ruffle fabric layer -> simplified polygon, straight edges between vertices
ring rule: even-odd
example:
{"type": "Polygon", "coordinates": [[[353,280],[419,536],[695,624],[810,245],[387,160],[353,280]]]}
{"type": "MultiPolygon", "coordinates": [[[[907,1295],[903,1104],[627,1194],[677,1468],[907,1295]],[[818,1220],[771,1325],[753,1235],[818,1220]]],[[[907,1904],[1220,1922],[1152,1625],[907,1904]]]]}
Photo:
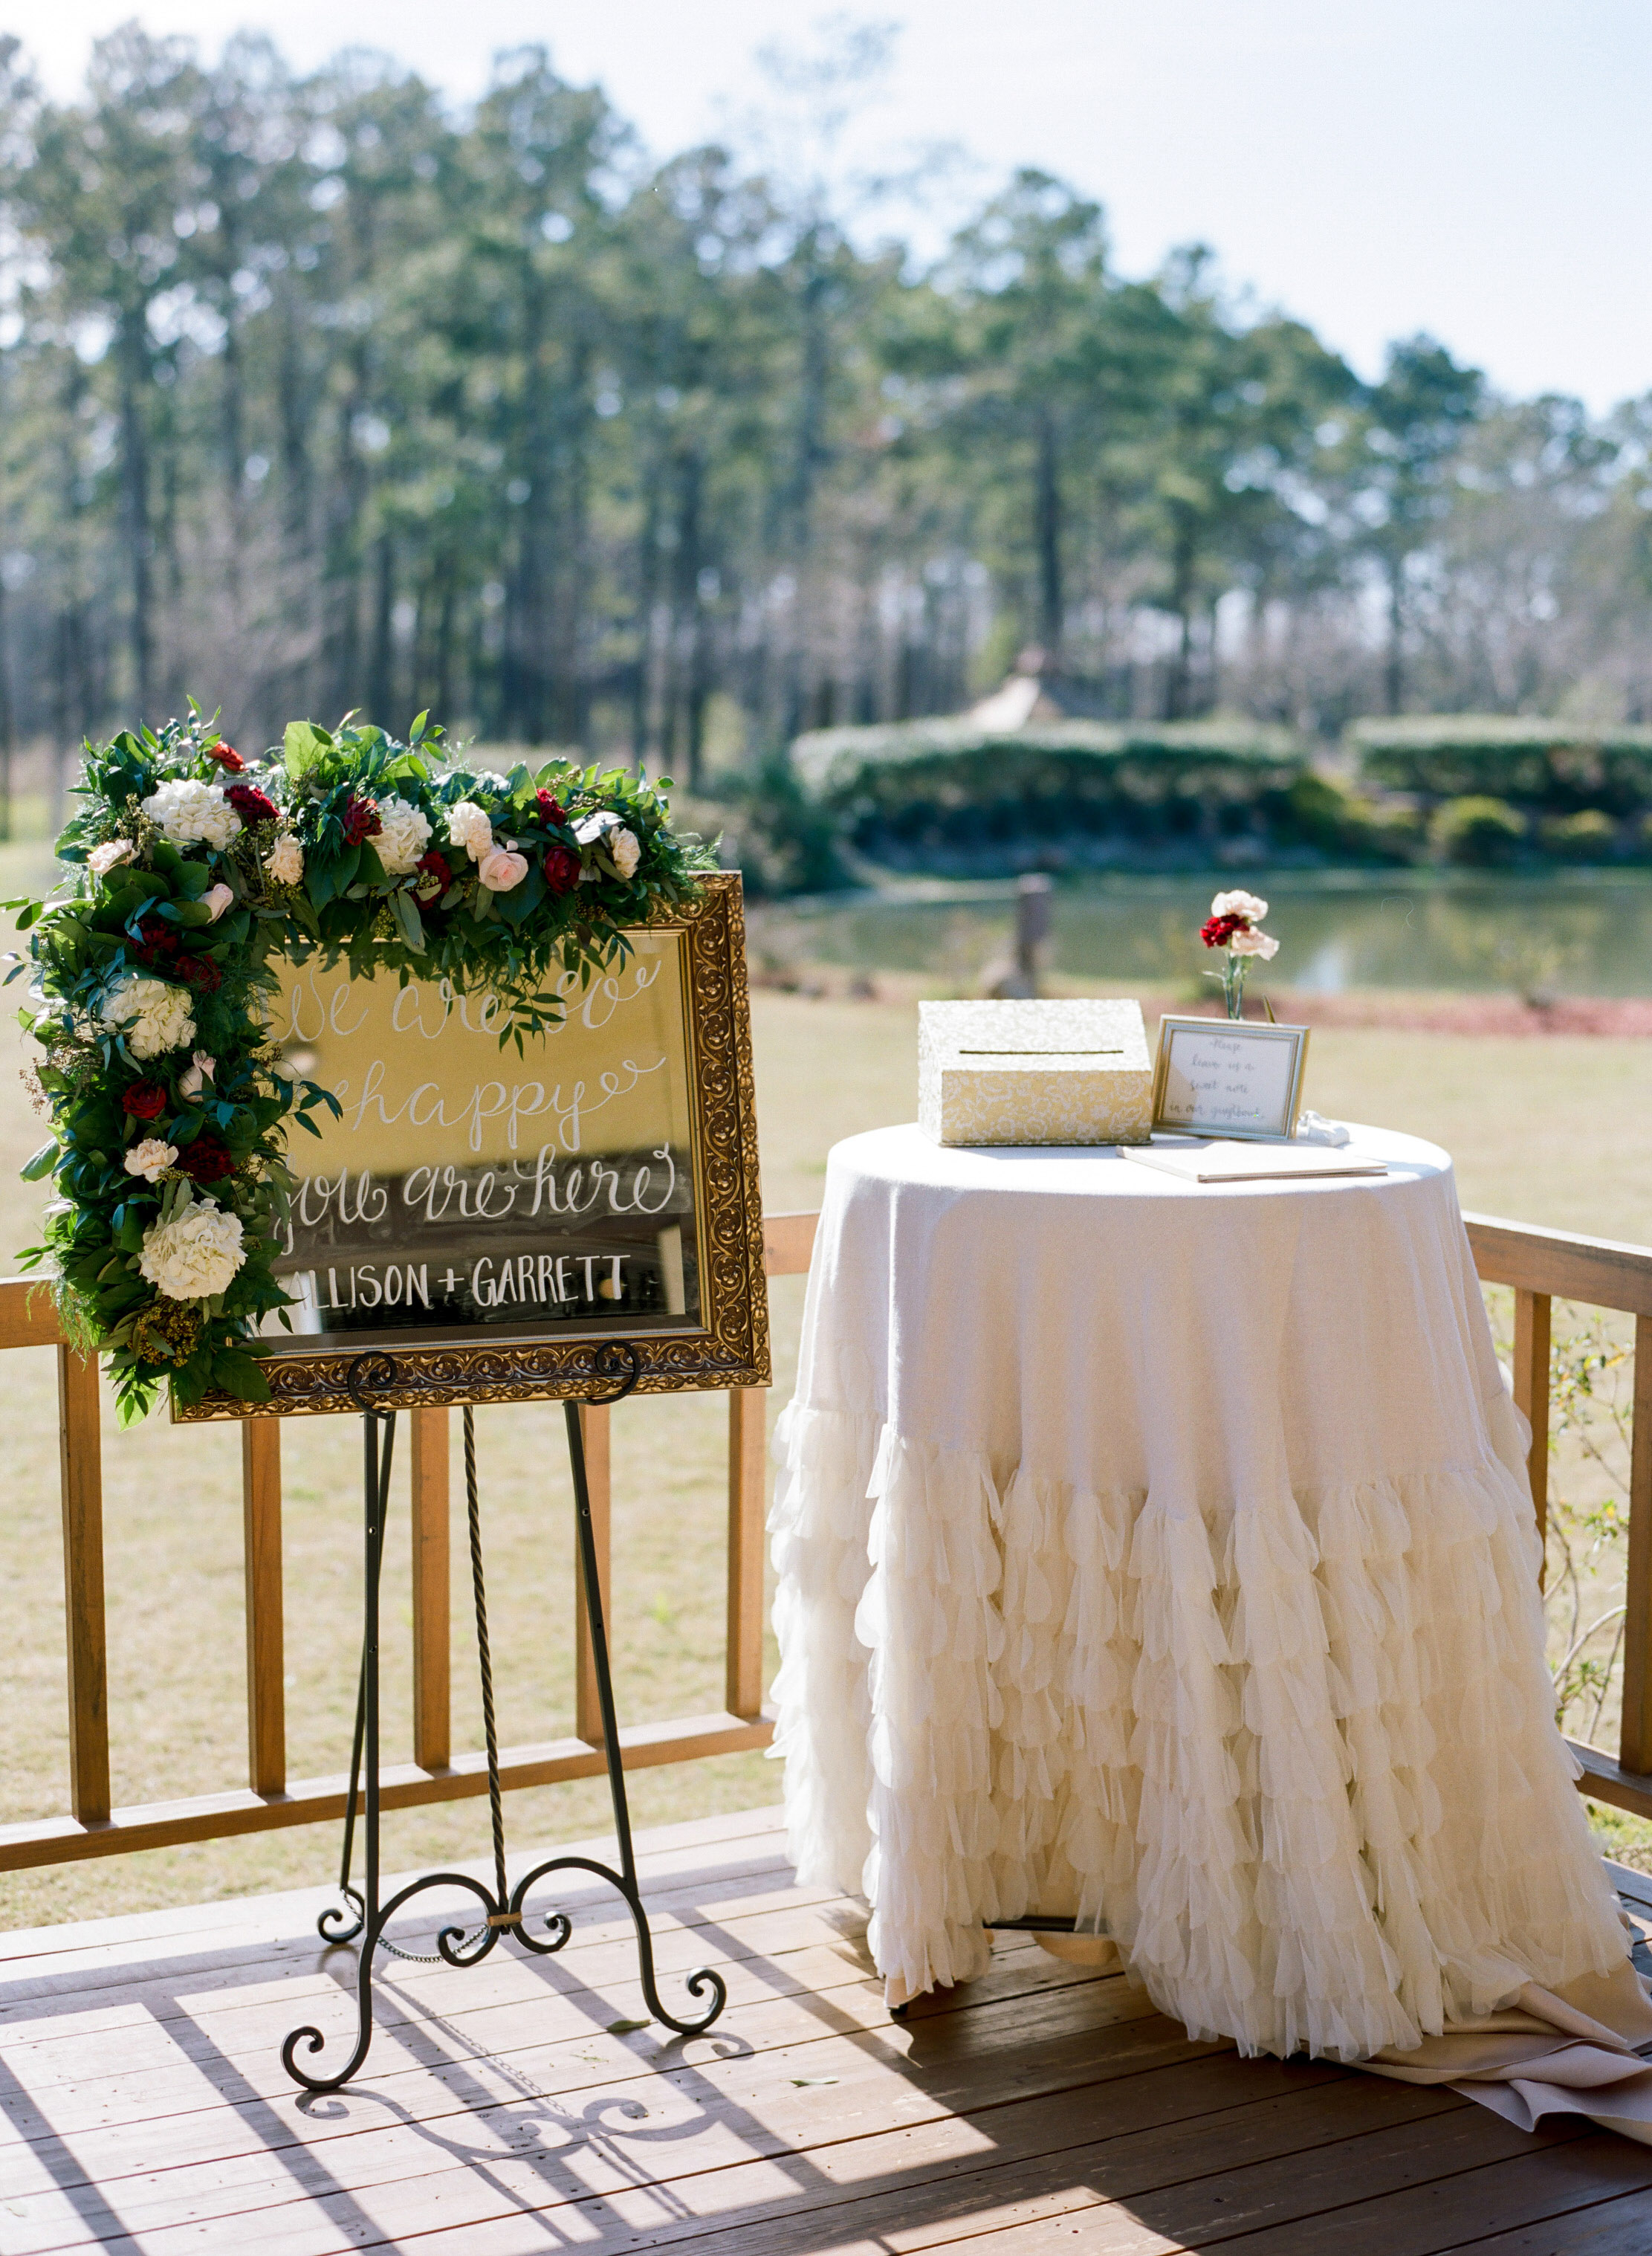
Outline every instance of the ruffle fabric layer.
{"type": "Polygon", "coordinates": [[[1551,1716],[1530,1523],[1507,1466],[1493,1457],[1331,1489],[1227,1496],[1089,1491],[832,1412],[794,1404],[784,1418],[773,1527],[782,1668],[775,1687],[791,1855],[804,1880],[866,1893],[875,1907],[870,1947],[896,1996],[972,1978],[987,1963],[986,1921],[1043,1910],[1113,1937],[1156,2003],[1198,2035],[1230,2037],[1246,2052],[1361,2059],[1491,2011],[1528,1982],[1552,1989],[1621,1963],[1623,1932],[1551,1716]]]}

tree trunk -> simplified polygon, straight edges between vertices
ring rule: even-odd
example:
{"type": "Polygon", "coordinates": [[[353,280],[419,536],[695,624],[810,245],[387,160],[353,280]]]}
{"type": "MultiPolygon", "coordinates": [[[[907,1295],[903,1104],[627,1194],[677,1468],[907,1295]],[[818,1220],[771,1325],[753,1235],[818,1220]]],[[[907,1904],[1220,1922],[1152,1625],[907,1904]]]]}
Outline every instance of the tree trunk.
{"type": "Polygon", "coordinates": [[[708,694],[705,669],[703,607],[698,583],[703,565],[701,517],[704,467],[698,451],[688,452],[680,462],[674,636],[685,662],[685,780],[692,793],[701,789],[705,709],[708,694]]]}
{"type": "Polygon", "coordinates": [[[151,563],[151,538],[147,458],[143,416],[143,393],[147,373],[146,312],[141,306],[123,316],[117,345],[120,392],[121,468],[121,525],[129,572],[129,636],[136,718],[151,720],[153,634],[151,563]]]}
{"type": "Polygon", "coordinates": [[[1388,639],[1384,670],[1385,706],[1388,716],[1398,716],[1403,709],[1404,558],[1388,558],[1387,566],[1388,584],[1388,639]]]}
{"type": "Polygon", "coordinates": [[[389,532],[383,532],[376,542],[372,645],[367,690],[369,716],[382,727],[391,728],[394,673],[393,614],[395,582],[394,546],[389,532]]]}
{"type": "Polygon", "coordinates": [[[1172,556],[1172,579],[1170,610],[1179,624],[1178,644],[1166,681],[1163,717],[1170,722],[1185,717],[1191,703],[1193,637],[1192,611],[1197,575],[1197,542],[1190,512],[1176,512],[1172,556]]]}
{"type": "Polygon", "coordinates": [[[1060,491],[1058,436],[1053,416],[1044,409],[1037,419],[1035,512],[1039,576],[1039,635],[1050,666],[1059,666],[1064,631],[1064,601],[1062,560],[1062,499],[1060,491]]]}

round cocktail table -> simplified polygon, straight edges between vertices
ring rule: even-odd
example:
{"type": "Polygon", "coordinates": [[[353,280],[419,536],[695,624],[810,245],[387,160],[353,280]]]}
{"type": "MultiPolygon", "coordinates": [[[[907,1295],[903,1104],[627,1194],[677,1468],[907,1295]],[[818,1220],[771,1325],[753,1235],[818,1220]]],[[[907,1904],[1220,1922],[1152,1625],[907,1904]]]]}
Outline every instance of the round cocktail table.
{"type": "Polygon", "coordinates": [[[1483,2012],[1530,1980],[1550,1987],[1622,1965],[1623,1932],[1551,1715],[1522,1425],[1501,1380],[1445,1153],[1404,1136],[1356,1128],[1353,1148],[1388,1165],[1382,1176],[1195,1186],[1111,1151],[942,1149],[906,1126],[849,1139],[831,1153],[774,1521],[783,1667],[776,1686],[791,1850],[803,1879],[863,1891],[875,1907],[870,1942],[892,2003],[983,1970],[993,1920],[1057,1913],[1108,1936],[1164,2011],[1249,2050],[1362,2058],[1483,2012]]]}

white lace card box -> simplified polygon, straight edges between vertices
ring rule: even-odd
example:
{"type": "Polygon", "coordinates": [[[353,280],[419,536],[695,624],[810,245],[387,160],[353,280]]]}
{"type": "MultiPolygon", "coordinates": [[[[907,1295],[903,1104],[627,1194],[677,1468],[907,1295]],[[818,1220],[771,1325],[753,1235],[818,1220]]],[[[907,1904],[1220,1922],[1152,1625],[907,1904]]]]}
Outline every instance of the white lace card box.
{"type": "Polygon", "coordinates": [[[925,1002],[919,1005],[919,1125],[942,1146],[1072,1146],[1148,1143],[1150,1133],[1153,1074],[1140,1005],[1134,1000],[1069,1000],[925,1002]]]}

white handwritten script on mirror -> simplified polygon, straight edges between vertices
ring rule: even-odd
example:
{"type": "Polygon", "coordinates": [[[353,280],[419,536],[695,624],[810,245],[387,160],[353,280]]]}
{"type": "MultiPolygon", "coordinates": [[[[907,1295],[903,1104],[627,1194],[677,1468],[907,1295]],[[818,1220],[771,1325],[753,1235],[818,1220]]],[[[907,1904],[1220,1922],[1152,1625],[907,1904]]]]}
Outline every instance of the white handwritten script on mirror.
{"type": "Polygon", "coordinates": [[[1245,1137],[1289,1137],[1293,1132],[1306,1030],[1297,1027],[1241,1026],[1221,1022],[1176,1020],[1164,1023],[1155,1125],[1191,1132],[1245,1137]]]}
{"type": "Polygon", "coordinates": [[[265,1324],[270,1345],[315,1350],[319,1335],[350,1335],[349,1344],[416,1344],[439,1337],[693,1329],[700,1315],[688,1039],[678,934],[639,934],[625,967],[564,996],[565,1023],[517,1051],[499,1047],[500,1011],[490,997],[454,998],[444,981],[399,986],[393,973],[369,980],[285,962],[271,1026],[286,1070],[320,1082],[338,1098],[341,1117],[316,1108],[320,1141],[294,1130],[287,1151],[296,1185],[276,1272],[298,1305],[265,1324]]]}

